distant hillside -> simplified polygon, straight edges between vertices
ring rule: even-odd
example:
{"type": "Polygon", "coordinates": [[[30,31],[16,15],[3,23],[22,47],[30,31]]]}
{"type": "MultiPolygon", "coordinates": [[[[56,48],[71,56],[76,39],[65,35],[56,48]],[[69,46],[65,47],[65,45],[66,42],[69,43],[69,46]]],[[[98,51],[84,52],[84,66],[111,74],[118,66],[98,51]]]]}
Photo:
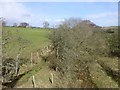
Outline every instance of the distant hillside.
{"type": "Polygon", "coordinates": [[[96,23],[89,21],[91,20],[83,20],[82,23],[88,24],[90,26],[98,28],[100,28],[102,27],[95,24],[96,23]]]}
{"type": "Polygon", "coordinates": [[[103,30],[118,30],[118,26],[110,26],[108,27],[102,27],[103,30]]]}

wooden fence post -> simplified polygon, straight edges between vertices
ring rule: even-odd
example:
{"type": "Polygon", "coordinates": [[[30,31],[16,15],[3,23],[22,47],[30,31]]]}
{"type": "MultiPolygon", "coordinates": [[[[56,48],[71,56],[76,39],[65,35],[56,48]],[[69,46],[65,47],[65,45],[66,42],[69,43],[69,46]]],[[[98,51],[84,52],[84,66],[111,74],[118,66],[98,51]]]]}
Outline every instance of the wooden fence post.
{"type": "Polygon", "coordinates": [[[52,85],[53,83],[53,73],[51,73],[52,85]]]}
{"type": "Polygon", "coordinates": [[[39,54],[37,51],[37,58],[40,59],[39,54]]]}
{"type": "Polygon", "coordinates": [[[46,52],[49,52],[48,45],[46,48],[46,52]]]}
{"type": "Polygon", "coordinates": [[[32,79],[33,88],[36,88],[35,77],[33,74],[32,79]]]}
{"type": "Polygon", "coordinates": [[[49,80],[51,83],[52,85],[53,83],[53,74],[51,72],[51,75],[49,79],[49,80]]]}
{"type": "Polygon", "coordinates": [[[17,54],[16,63],[16,75],[18,75],[19,69],[19,58],[20,54],[17,54]]]}
{"type": "Polygon", "coordinates": [[[33,66],[33,54],[31,52],[31,66],[33,66]]]}

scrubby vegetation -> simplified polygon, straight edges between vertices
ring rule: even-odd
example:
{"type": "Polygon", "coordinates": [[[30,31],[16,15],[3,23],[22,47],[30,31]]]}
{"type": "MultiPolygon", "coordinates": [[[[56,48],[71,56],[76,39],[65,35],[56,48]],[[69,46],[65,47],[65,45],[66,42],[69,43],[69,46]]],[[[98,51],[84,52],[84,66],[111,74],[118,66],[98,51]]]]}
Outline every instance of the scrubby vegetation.
{"type": "MultiPolygon", "coordinates": [[[[110,36],[113,34],[109,35],[108,35],[109,33],[102,32],[101,28],[97,27],[94,27],[84,21],[83,21],[76,19],[68,19],[55,30],[54,29],[54,33],[50,37],[54,47],[54,55],[50,57],[52,61],[50,61],[50,67],[53,67],[53,69],[58,70],[61,74],[61,79],[65,86],[66,87],[96,87],[92,81],[92,79],[90,75],[91,69],[89,69],[89,65],[94,65],[97,63],[98,57],[108,57],[110,52],[116,56],[120,49],[118,48],[117,48],[119,44],[118,43],[117,37],[114,38],[110,36]],[[82,83],[84,83],[84,86],[83,86],[76,82],[79,79],[83,81],[82,83]],[[87,84],[89,83],[85,82],[89,80],[90,81],[88,86],[87,84]],[[89,86],[90,85],[92,86],[89,86]]],[[[61,86],[62,88],[62,85],[61,86]]]]}
{"type": "Polygon", "coordinates": [[[10,82],[14,80],[19,73],[19,69],[21,69],[22,65],[26,65],[24,64],[30,63],[30,57],[31,59],[30,53],[32,52],[36,52],[36,50],[40,49],[42,47],[48,43],[49,43],[49,41],[47,37],[48,33],[50,33],[50,31],[46,29],[47,30],[43,29],[45,30],[39,29],[25,28],[15,27],[3,27],[2,34],[2,49],[3,47],[2,51],[3,55],[2,60],[2,69],[3,83],[8,82],[10,82]]]}
{"type": "Polygon", "coordinates": [[[31,83],[31,79],[33,75],[38,79],[36,79],[37,87],[45,87],[49,88],[49,87],[78,88],[118,88],[119,82],[119,74],[120,74],[117,63],[118,63],[118,58],[120,55],[120,46],[117,33],[118,33],[116,29],[115,31],[111,33],[106,30],[104,31],[101,27],[97,26],[93,23],[87,20],[83,20],[75,18],[70,18],[61,23],[58,28],[50,29],[48,31],[47,27],[43,29],[35,28],[8,27],[3,27],[3,39],[2,37],[3,43],[2,41],[3,47],[3,58],[2,56],[3,62],[2,72],[3,76],[3,85],[5,86],[10,85],[7,87],[21,87],[25,88],[28,87],[32,87],[31,83]],[[54,84],[51,79],[51,75],[55,76],[54,77],[54,84]],[[19,78],[20,79],[19,81],[15,80],[19,78]],[[11,86],[14,82],[15,84],[11,86]]]}
{"type": "Polygon", "coordinates": [[[114,34],[110,34],[110,38],[109,36],[108,41],[109,52],[110,56],[116,56],[120,57],[120,44],[118,36],[119,38],[118,33],[118,32],[117,30],[114,34]]]}

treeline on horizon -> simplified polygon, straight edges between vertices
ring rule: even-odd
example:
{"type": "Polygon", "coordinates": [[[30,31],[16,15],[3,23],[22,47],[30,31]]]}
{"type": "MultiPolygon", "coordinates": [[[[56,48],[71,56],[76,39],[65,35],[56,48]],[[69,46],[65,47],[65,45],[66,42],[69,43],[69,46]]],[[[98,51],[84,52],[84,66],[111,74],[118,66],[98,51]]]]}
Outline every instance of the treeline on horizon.
{"type": "MultiPolygon", "coordinates": [[[[15,22],[16,23],[12,23],[14,24],[9,26],[8,24],[7,26],[7,22],[5,18],[4,17],[0,17],[0,21],[1,21],[3,28],[4,26],[11,27],[20,27],[27,28],[25,27],[36,28],[48,28],[53,29],[59,27],[60,24],[59,24],[55,26],[53,26],[51,27],[49,22],[47,21],[43,21],[43,26],[42,27],[36,26],[31,26],[29,23],[25,22],[20,22],[19,24],[15,22]]],[[[89,20],[82,20],[81,18],[81,21],[86,22],[86,23],[91,25],[91,26],[103,28],[108,28],[110,31],[111,29],[114,30],[112,29],[117,30],[119,26],[108,26],[104,27],[106,26],[101,26],[97,25],[89,20]]],[[[65,20],[67,20],[66,18],[65,20]]],[[[79,18],[79,20],[80,20],[80,19],[79,18]]]]}

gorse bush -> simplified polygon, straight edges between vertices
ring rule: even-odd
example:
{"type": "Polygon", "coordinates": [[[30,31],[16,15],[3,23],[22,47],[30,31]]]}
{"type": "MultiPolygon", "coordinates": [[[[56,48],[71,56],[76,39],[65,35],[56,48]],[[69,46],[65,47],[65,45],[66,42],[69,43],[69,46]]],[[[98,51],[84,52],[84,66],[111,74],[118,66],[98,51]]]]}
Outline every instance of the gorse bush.
{"type": "Polygon", "coordinates": [[[109,50],[109,55],[113,56],[117,56],[120,57],[120,44],[118,36],[118,32],[116,32],[112,34],[111,33],[107,41],[107,43],[109,50]]]}
{"type": "Polygon", "coordinates": [[[67,20],[62,24],[55,30],[54,31],[50,38],[53,44],[56,58],[57,58],[56,62],[53,63],[56,63],[56,67],[64,76],[65,77],[67,78],[68,82],[77,78],[76,75],[81,72],[87,71],[88,67],[87,64],[92,62],[95,61],[97,55],[103,55],[108,52],[104,51],[106,50],[105,35],[100,32],[100,28],[97,28],[92,26],[84,21],[76,19],[69,19],[71,20],[67,20]],[[71,25],[74,20],[74,25],[71,25]],[[74,72],[78,71],[77,72],[77,73],[74,72]],[[70,27],[71,26],[73,27],[70,27]]]}

